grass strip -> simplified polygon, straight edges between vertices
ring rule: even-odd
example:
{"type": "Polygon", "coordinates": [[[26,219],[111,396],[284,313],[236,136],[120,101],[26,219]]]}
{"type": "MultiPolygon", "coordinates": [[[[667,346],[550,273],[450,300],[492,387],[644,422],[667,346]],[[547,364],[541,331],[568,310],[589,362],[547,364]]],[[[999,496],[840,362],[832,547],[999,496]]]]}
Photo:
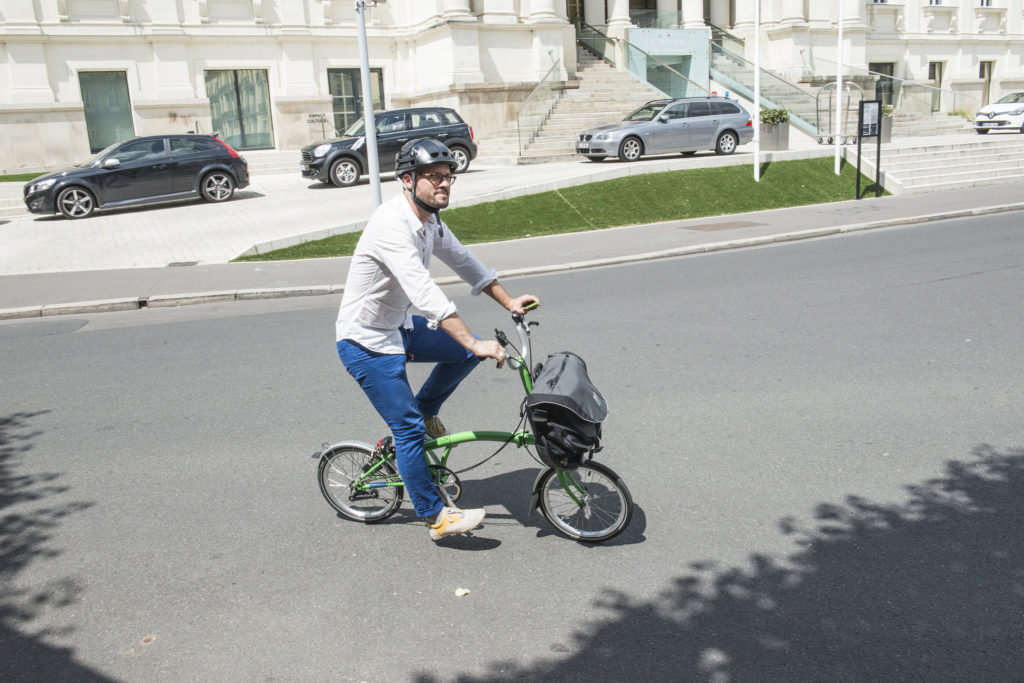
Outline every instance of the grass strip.
{"type": "MultiPolygon", "coordinates": [[[[856,197],[856,168],[842,160],[840,176],[834,173],[834,158],[823,157],[814,159],[763,163],[761,169],[761,181],[755,182],[750,164],[638,175],[446,210],[442,216],[463,243],[471,244],[616,227],[848,200],[856,197]]],[[[288,260],[352,255],[360,232],[342,234],[253,256],[240,257],[235,261],[288,260]]],[[[875,196],[873,179],[861,176],[861,196],[875,196]]]]}

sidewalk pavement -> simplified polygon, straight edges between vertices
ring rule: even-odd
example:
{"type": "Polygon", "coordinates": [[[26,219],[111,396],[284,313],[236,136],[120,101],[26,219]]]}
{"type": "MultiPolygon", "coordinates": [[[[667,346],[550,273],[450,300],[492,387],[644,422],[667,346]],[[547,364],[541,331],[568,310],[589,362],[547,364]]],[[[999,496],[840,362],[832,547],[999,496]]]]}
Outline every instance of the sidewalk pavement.
{"type": "MultiPolygon", "coordinates": [[[[471,246],[474,252],[503,277],[558,271],[760,245],[882,227],[1024,209],[1024,182],[931,194],[893,196],[558,235],[471,246]]],[[[84,265],[63,239],[42,240],[37,246],[70,264],[67,270],[34,268],[6,245],[12,234],[11,225],[0,225],[0,315],[0,320],[229,301],[333,294],[341,292],[349,262],[348,257],[276,262],[226,263],[245,248],[213,260],[184,265],[167,261],[151,264],[124,263],[125,251],[108,254],[109,245],[83,244],[92,260],[84,265]]],[[[691,167],[699,160],[704,164],[723,163],[721,156],[708,158],[652,160],[646,164],[597,164],[572,162],[534,166],[484,168],[462,176],[454,194],[465,204],[519,194],[636,173],[691,167]]],[[[53,220],[72,242],[82,240],[78,226],[85,223],[99,231],[111,219],[127,220],[150,234],[159,233],[161,245],[178,240],[189,248],[188,225],[201,210],[233,208],[238,219],[209,229],[227,233],[253,223],[253,217],[235,205],[247,203],[235,200],[222,205],[196,204],[117,213],[74,222],[53,220]]],[[[298,196],[279,194],[276,201],[263,201],[262,223],[273,226],[276,213],[298,215],[306,208],[320,216],[326,214],[318,199],[307,198],[322,191],[303,180],[298,196]]],[[[346,190],[323,188],[332,201],[326,217],[342,233],[365,221],[357,206],[368,205],[368,184],[353,188],[342,214],[332,200],[346,190]]],[[[774,159],[824,155],[825,149],[783,152],[774,159]]],[[[443,265],[437,264],[433,271],[442,283],[458,281],[443,265]]],[[[52,219],[27,217],[24,225],[15,220],[22,232],[34,230],[33,223],[52,219]]],[[[398,191],[395,182],[381,182],[385,197],[398,191]]],[[[751,163],[751,155],[724,158],[731,162],[751,163]]],[[[278,242],[294,238],[278,224],[278,242]]],[[[278,179],[294,185],[293,175],[278,179]]],[[[280,186],[266,190],[268,200],[280,186]]],[[[264,179],[264,187],[270,188],[274,181],[264,179]]]]}

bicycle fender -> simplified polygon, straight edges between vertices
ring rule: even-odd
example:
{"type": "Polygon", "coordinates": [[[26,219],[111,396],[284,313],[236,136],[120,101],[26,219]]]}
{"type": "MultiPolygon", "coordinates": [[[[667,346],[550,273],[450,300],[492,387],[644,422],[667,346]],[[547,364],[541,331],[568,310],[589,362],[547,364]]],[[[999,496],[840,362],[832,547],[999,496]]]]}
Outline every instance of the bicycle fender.
{"type": "Polygon", "coordinates": [[[313,456],[315,458],[322,458],[337,448],[348,447],[352,447],[363,448],[371,452],[374,450],[375,446],[372,445],[365,442],[354,440],[347,440],[329,444],[324,446],[321,451],[313,456]]]}
{"type": "Polygon", "coordinates": [[[527,513],[527,519],[532,515],[532,511],[538,508],[540,504],[540,486],[542,478],[553,468],[548,467],[541,469],[536,478],[531,491],[531,499],[527,513]]]}

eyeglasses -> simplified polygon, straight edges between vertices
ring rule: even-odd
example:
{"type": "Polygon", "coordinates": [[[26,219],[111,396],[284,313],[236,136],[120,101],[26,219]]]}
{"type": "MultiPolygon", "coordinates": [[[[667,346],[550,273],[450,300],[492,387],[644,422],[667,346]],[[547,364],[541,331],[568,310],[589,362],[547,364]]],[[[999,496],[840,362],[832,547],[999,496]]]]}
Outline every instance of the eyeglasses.
{"type": "Polygon", "coordinates": [[[436,187],[441,185],[441,182],[448,181],[449,185],[454,184],[456,176],[450,173],[425,172],[423,173],[419,173],[417,177],[426,179],[436,187]]]}

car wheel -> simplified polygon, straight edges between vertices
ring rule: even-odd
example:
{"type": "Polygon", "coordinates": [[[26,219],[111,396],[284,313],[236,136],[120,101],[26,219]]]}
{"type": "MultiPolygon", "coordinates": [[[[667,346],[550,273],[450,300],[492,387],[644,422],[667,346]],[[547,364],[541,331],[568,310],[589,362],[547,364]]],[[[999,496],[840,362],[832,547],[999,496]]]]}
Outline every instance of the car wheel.
{"type": "Polygon", "coordinates": [[[335,186],[342,187],[346,187],[354,185],[358,182],[360,174],[359,167],[352,159],[343,158],[336,161],[331,165],[330,174],[331,181],[335,186]]]}
{"type": "Polygon", "coordinates": [[[716,154],[723,155],[730,155],[735,151],[738,142],[736,134],[730,131],[724,131],[719,137],[716,143],[715,150],[716,154]]]}
{"type": "Polygon", "coordinates": [[[605,158],[605,156],[596,155],[594,156],[589,156],[587,157],[590,161],[595,162],[602,162],[605,158]]]}
{"type": "Polygon", "coordinates": [[[990,129],[984,128],[976,128],[976,133],[980,135],[988,134],[989,130],[990,129]]]}
{"type": "Polygon", "coordinates": [[[212,202],[221,202],[226,201],[232,197],[235,189],[235,182],[231,175],[222,171],[214,171],[205,175],[202,179],[200,185],[201,194],[205,200],[212,202]]]}
{"type": "Polygon", "coordinates": [[[90,216],[95,209],[95,199],[89,191],[81,187],[68,187],[61,190],[56,199],[56,205],[61,214],[67,219],[78,219],[90,216]]]}
{"type": "Polygon", "coordinates": [[[685,151],[680,154],[684,157],[691,157],[695,155],[697,151],[685,151]]]}
{"type": "Polygon", "coordinates": [[[625,161],[636,161],[642,154],[643,150],[642,145],[639,139],[635,137],[628,137],[621,143],[618,155],[620,160],[625,161]]]}
{"type": "Polygon", "coordinates": [[[450,151],[457,165],[453,172],[457,174],[465,171],[468,169],[471,160],[468,151],[464,148],[460,146],[450,146],[450,151]]]}

